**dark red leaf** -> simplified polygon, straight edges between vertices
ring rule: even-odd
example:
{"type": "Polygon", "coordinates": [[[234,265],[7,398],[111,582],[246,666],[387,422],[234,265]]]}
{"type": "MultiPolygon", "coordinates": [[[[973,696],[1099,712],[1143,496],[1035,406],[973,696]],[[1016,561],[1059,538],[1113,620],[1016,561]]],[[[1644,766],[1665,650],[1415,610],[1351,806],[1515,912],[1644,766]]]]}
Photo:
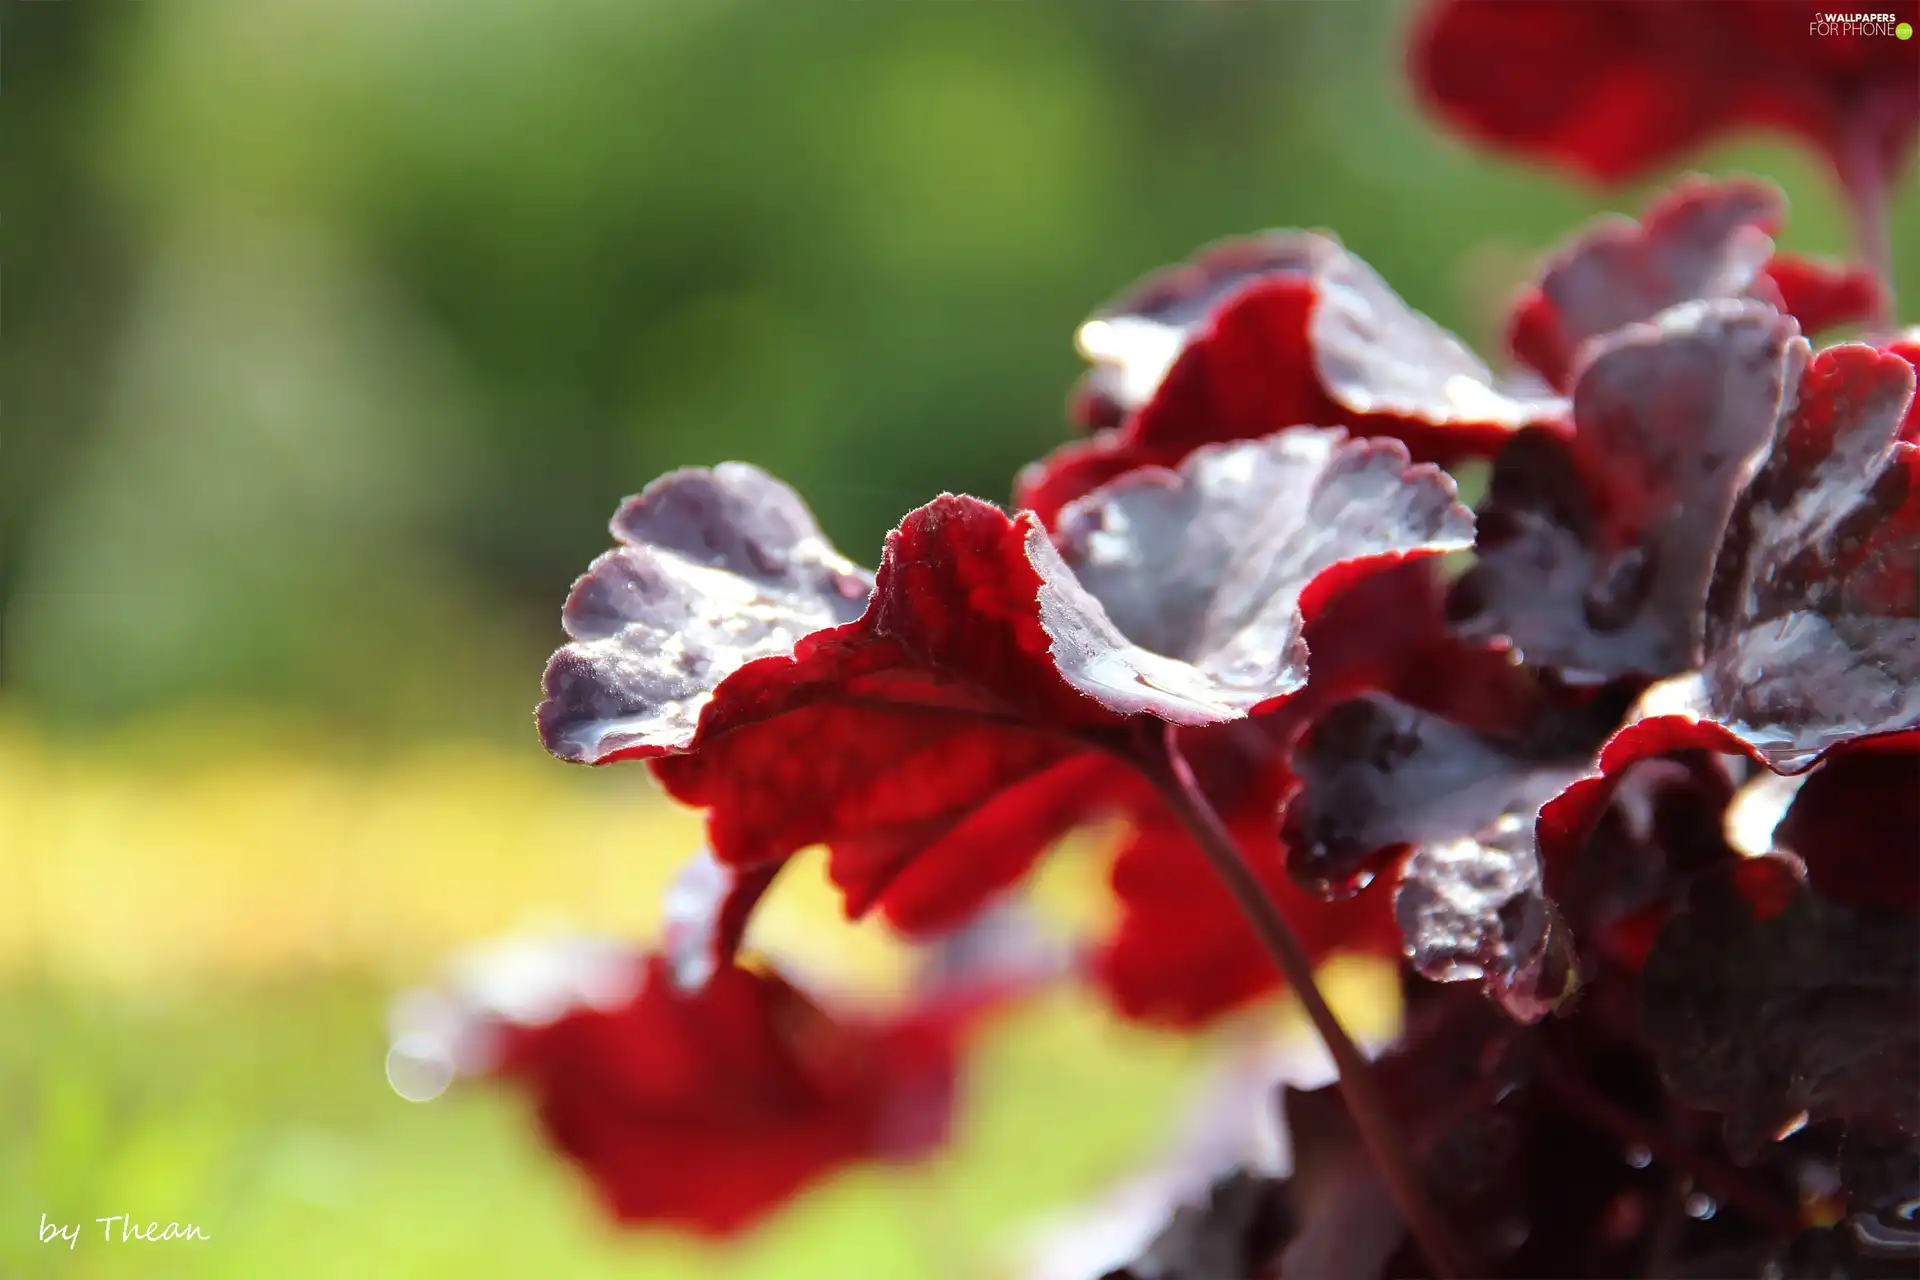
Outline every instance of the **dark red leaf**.
{"type": "MultiPolygon", "coordinates": [[[[1559,901],[1582,898],[1577,918],[1583,941],[1630,970],[1638,970],[1653,937],[1675,906],[1672,894],[1688,877],[1737,857],[1724,835],[1732,789],[1730,772],[1700,766],[1715,757],[1742,756],[1764,766],[1768,759],[1756,746],[1700,712],[1697,682],[1682,679],[1650,691],[1643,716],[1622,727],[1604,746],[1592,770],[1542,807],[1536,836],[1549,894],[1559,901]],[[1628,837],[1648,847],[1604,854],[1594,844],[1610,805],[1627,810],[1628,837]],[[1688,705],[1692,711],[1662,713],[1670,703],[1688,705]],[[1657,830],[1664,802],[1669,829],[1657,830]]],[[[1805,862],[1816,891],[1842,906],[1905,907],[1920,915],[1920,849],[1910,832],[1920,828],[1920,773],[1914,772],[1920,733],[1897,733],[1837,742],[1826,751],[1771,831],[1771,847],[1805,862]]]]}
{"type": "Polygon", "coordinates": [[[1800,380],[1792,411],[1781,418],[1770,453],[1733,510],[1706,602],[1704,701],[1707,713],[1754,746],[1776,771],[1801,772],[1835,743],[1920,725],[1920,449],[1894,441],[1914,392],[1914,370],[1903,358],[1861,345],[1842,345],[1819,353],[1800,380]]]}
{"type": "MultiPolygon", "coordinates": [[[[1101,775],[1076,761],[1149,719],[1194,726],[1228,722],[1289,696],[1305,682],[1300,601],[1316,574],[1348,561],[1430,554],[1463,545],[1469,524],[1443,473],[1408,468],[1400,446],[1311,431],[1203,451],[1178,472],[1144,473],[1079,505],[1059,550],[1030,515],[1013,518],[975,499],[942,497],[902,521],[873,580],[833,553],[794,494],[763,473],[741,465],[670,475],[624,506],[613,525],[622,547],[600,558],[572,592],[564,619],[574,640],[550,663],[539,721],[550,751],[587,763],[646,757],[674,796],[709,810],[709,837],[718,860],[736,868],[771,867],[813,842],[830,845],[830,872],[856,915],[899,890],[895,919],[918,929],[950,928],[1019,874],[1076,815],[1061,796],[1101,775]],[[1080,567],[1132,625],[1158,626],[1163,613],[1183,621],[1150,637],[1173,652],[1153,653],[1124,635],[1074,569],[1080,567]],[[1180,555],[1191,571],[1170,577],[1180,555]]],[[[1098,810],[1104,797],[1083,792],[1081,812],[1098,810]]]]}
{"type": "Polygon", "coordinates": [[[1740,750],[1738,742],[1718,726],[1681,716],[1657,716],[1628,723],[1605,744],[1591,770],[1542,806],[1534,828],[1546,893],[1566,911],[1585,957],[1637,974],[1659,930],[1675,906],[1678,888],[1702,869],[1737,857],[1724,836],[1726,808],[1734,793],[1732,778],[1712,765],[1721,753],[1740,750]]]}
{"type": "Polygon", "coordinates": [[[639,994],[618,1009],[577,1009],[549,1025],[518,1030],[504,1070],[530,1088],[549,1139],[584,1171],[613,1215],[624,1224],[667,1224],[718,1237],[751,1227],[810,1185],[856,1162],[920,1159],[946,1142],[954,1106],[958,1042],[965,1020],[942,1013],[863,1021],[829,1015],[779,976],[723,967],[695,994],[676,987],[664,959],[654,959],[639,994]]]}
{"type": "Polygon", "coordinates": [[[1807,867],[1810,885],[1823,898],[1847,907],[1893,907],[1920,916],[1920,732],[1865,740],[1858,749],[1829,757],[1805,779],[1773,834],[1774,846],[1797,855],[1807,867]]]}
{"type": "MultiPolygon", "coordinates": [[[[1920,63],[1911,45],[1882,34],[1815,34],[1810,24],[1822,14],[1818,6],[1750,0],[1436,0],[1423,15],[1410,52],[1411,74],[1428,105],[1455,126],[1491,145],[1567,167],[1605,183],[1629,179],[1727,132],[1754,127],[1792,130],[1821,149],[1839,167],[1870,163],[1888,177],[1909,159],[1920,114],[1920,63]]],[[[1890,0],[1871,9],[1920,25],[1920,5],[1912,0],[1890,0]]]]}
{"type": "Polygon", "coordinates": [[[1826,901],[1804,886],[1797,867],[1780,857],[1738,860],[1697,882],[1688,908],[1668,922],[1648,959],[1641,982],[1643,1028],[1673,1089],[1692,1104],[1724,1113],[1730,1147],[1754,1151],[1800,1116],[1840,1119],[1920,1131],[1920,918],[1900,912],[1848,908],[1826,901]]]}
{"type": "MultiPolygon", "coordinates": [[[[1622,727],[1603,748],[1592,770],[1542,807],[1536,835],[1549,895],[1567,903],[1569,895],[1582,899],[1575,926],[1605,958],[1637,971],[1654,933],[1672,912],[1674,890],[1689,877],[1720,863],[1733,862],[1737,853],[1726,843],[1733,774],[1725,768],[1702,767],[1716,757],[1741,756],[1767,766],[1767,756],[1756,745],[1701,712],[1698,683],[1691,679],[1656,688],[1646,698],[1642,716],[1622,727]],[[1607,853],[1596,847],[1596,831],[1612,805],[1624,810],[1625,826],[1607,853]],[[1619,836],[1645,847],[1621,849],[1619,836]]],[[[1850,907],[1902,907],[1920,916],[1920,731],[1836,741],[1792,795],[1779,801],[1777,825],[1770,828],[1771,848],[1798,857],[1807,867],[1814,890],[1833,902],[1850,907]]]]}
{"type": "MultiPolygon", "coordinates": [[[[1880,1258],[1911,1260],[1920,1254],[1920,1169],[1920,1137],[1854,1128],[1847,1133],[1842,1145],[1841,1180],[1846,1189],[1850,1221],[1846,1224],[1855,1245],[1880,1258]]],[[[1855,1266],[1853,1275],[1872,1275],[1855,1266]]]]}
{"type": "MultiPolygon", "coordinates": [[[[1525,1097],[1525,1078],[1512,1051],[1516,1030],[1480,1001],[1447,1000],[1414,1005],[1403,1038],[1374,1063],[1374,1074],[1401,1134],[1406,1156],[1435,1204],[1473,1248],[1483,1276],[1515,1274],[1502,1265],[1518,1241],[1544,1226],[1527,1214],[1523,1135],[1513,1116],[1501,1114],[1501,1100],[1512,1106],[1525,1097]]],[[[1374,1164],[1364,1149],[1339,1086],[1309,1091],[1287,1088],[1281,1095],[1293,1164],[1283,1187],[1296,1221],[1277,1272],[1280,1278],[1358,1280],[1429,1275],[1374,1164]]],[[[1564,1177],[1557,1188],[1564,1196],[1569,1184],[1564,1177]]]]}
{"type": "Polygon", "coordinates": [[[1703,1278],[1733,1275],[1779,1276],[1783,1280],[1913,1280],[1915,1251],[1920,1249],[1920,1233],[1911,1228],[1909,1215],[1888,1213],[1888,1221],[1856,1217],[1833,1227],[1806,1229],[1784,1246],[1773,1244],[1752,1247],[1703,1261],[1700,1269],[1684,1274],[1703,1278]]]}
{"type": "Polygon", "coordinates": [[[1453,337],[1405,304],[1370,268],[1324,233],[1277,232],[1207,248],[1191,263],[1149,278],[1082,326],[1077,342],[1094,366],[1079,397],[1083,421],[1121,421],[1114,430],[1069,445],[1021,473],[1015,502],[1051,523],[1062,505],[1136,466],[1173,466],[1203,444],[1261,437],[1294,426],[1346,426],[1356,434],[1403,439],[1416,459],[1442,461],[1490,454],[1515,427],[1561,416],[1564,404],[1550,397],[1496,388],[1492,372],[1453,337]]]}
{"type": "Polygon", "coordinates": [[[1740,486],[1770,437],[1795,360],[1805,355],[1791,322],[1758,303],[1719,300],[1690,303],[1663,313],[1654,324],[1629,326],[1590,347],[1574,393],[1574,430],[1569,435],[1537,428],[1520,433],[1500,455],[1479,514],[1478,561],[1456,586],[1451,610],[1464,635],[1509,637],[1529,661],[1586,681],[1628,674],[1667,675],[1690,668],[1700,661],[1701,613],[1716,552],[1740,486]]]}
{"type": "Polygon", "coordinates": [[[1567,875],[1585,843],[1631,770],[1645,761],[1691,753],[1752,754],[1722,726],[1683,715],[1651,715],[1628,722],[1606,741],[1589,773],[1570,784],[1541,809],[1537,832],[1540,851],[1554,881],[1567,875]]]}

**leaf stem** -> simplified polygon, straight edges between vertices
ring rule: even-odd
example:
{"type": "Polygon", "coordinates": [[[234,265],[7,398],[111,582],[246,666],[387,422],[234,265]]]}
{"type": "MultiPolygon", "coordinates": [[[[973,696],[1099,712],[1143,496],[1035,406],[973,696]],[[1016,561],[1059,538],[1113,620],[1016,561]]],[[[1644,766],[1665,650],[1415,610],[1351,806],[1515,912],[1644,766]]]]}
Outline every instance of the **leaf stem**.
{"type": "Polygon", "coordinates": [[[1363,1142],[1409,1230],[1425,1254],[1437,1280],[1477,1275],[1467,1248],[1428,1197],[1367,1060],[1342,1027],[1316,984],[1311,959],[1250,868],[1216,809],[1206,797],[1178,745],[1175,726],[1166,726],[1165,733],[1136,760],[1174,817],[1181,823],[1231,892],[1250,925],[1303,1006],[1338,1068],[1340,1090],[1363,1142]]]}

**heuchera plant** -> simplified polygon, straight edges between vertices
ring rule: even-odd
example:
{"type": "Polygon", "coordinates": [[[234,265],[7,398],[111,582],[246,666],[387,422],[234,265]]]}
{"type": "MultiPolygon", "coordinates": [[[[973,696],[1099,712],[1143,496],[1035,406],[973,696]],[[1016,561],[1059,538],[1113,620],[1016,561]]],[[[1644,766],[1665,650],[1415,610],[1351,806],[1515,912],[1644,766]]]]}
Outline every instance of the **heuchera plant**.
{"type": "Polygon", "coordinates": [[[1783,199],[1762,181],[1684,179],[1635,219],[1607,217],[1571,237],[1515,303],[1501,373],[1408,305],[1330,234],[1287,231],[1220,243],[1130,289],[1078,332],[1090,368],[1071,401],[1084,435],[1021,473],[1011,509],[948,494],[904,515],[869,571],[831,546],[793,490],[743,462],[668,474],[617,511],[611,549],[572,588],[537,719],[547,749],[570,762],[644,761],[671,796],[705,811],[710,846],[676,896],[667,937],[629,957],[631,988],[507,1034],[489,1064],[533,1089],[545,1127],[623,1219],[731,1233],[842,1164],[930,1152],[946,1131],[966,1032],[1036,977],[926,986],[891,1015],[841,1016],[739,952],[761,894],[800,849],[820,844],[850,918],[876,913],[909,938],[960,938],[1074,827],[1118,817],[1127,831],[1111,875],[1119,922],[1076,966],[1127,1018],[1191,1029],[1286,986],[1298,995],[1340,1072],[1337,1087],[1283,1096],[1294,1154],[1286,1178],[1230,1169],[1122,1278],[1913,1274],[1920,1257],[1920,418],[1913,405],[1920,332],[1892,330],[1885,198],[1920,124],[1920,44],[1808,30],[1804,6],[1719,0],[1444,0],[1419,19],[1410,66],[1432,107],[1479,139],[1607,181],[1637,174],[1730,127],[1778,126],[1823,149],[1857,215],[1864,264],[1844,267],[1776,253],[1783,199]],[[1316,961],[1340,948],[1403,959],[1408,1015],[1400,1040],[1369,1062],[1315,988],[1316,961]],[[1488,463],[1486,495],[1470,513],[1443,466],[1488,463]],[[1846,325],[1865,337],[1819,348],[1809,338],[1846,325]]]}

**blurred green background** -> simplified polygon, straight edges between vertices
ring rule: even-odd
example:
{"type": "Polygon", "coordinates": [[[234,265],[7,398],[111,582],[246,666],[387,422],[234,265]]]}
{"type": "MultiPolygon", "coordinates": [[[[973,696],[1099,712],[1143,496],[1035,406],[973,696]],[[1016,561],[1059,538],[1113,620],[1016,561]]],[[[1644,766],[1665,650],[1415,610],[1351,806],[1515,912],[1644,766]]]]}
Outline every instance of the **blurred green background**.
{"type": "MultiPolygon", "coordinates": [[[[916,1175],[852,1174],[739,1248],[715,1255],[662,1239],[614,1239],[507,1101],[482,1094],[412,1107],[381,1078],[387,992],[428,975],[444,949],[532,918],[640,932],[697,823],[654,802],[637,771],[569,771],[541,755],[528,719],[567,583],[602,546],[615,502],[668,467],[747,457],[796,483],[844,551],[869,564],[898,514],[945,488],[1002,499],[1017,466],[1062,440],[1075,323],[1139,274],[1221,235],[1283,225],[1332,226],[1415,304],[1488,351],[1506,300],[1541,251],[1598,208],[1638,209],[1655,186],[1604,194],[1473,152],[1417,116],[1397,71],[1405,9],[1374,3],[882,3],[857,0],[14,0],[1,7],[5,312],[0,338],[0,1108],[0,1273],[9,1276],[988,1275],[1034,1211],[1089,1195],[1149,1149],[1194,1048],[1119,1029],[1070,994],[1018,1019],[987,1046],[970,1133],[955,1158],[916,1175]],[[200,1224],[210,1244],[41,1246],[37,1224],[119,1214],[200,1224]]],[[[1766,173],[1791,193],[1791,248],[1845,252],[1837,195],[1805,152],[1739,139],[1696,166],[1766,173]]],[[[861,974],[898,965],[885,941],[840,927],[817,885],[776,902],[766,930],[861,974]]],[[[1894,220],[1906,317],[1920,294],[1920,208],[1908,183],[1894,220]]],[[[1051,891],[1068,914],[1098,915],[1098,852],[1086,851],[1051,891]]]]}

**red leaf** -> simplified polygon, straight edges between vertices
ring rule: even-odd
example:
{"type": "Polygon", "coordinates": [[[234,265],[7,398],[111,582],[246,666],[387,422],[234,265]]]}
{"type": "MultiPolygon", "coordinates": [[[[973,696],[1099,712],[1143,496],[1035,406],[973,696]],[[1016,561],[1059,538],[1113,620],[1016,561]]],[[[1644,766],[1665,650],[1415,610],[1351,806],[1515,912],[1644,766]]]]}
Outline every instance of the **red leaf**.
{"type": "Polygon", "coordinates": [[[1851,907],[1894,907],[1920,917],[1920,732],[1866,740],[1857,749],[1829,757],[1806,778],[1774,833],[1775,846],[1798,856],[1807,868],[1809,883],[1822,898],[1851,907]]]}
{"type": "Polygon", "coordinates": [[[1631,769],[1644,761],[1691,752],[1750,754],[1738,740],[1719,725],[1682,715],[1653,715],[1624,724],[1603,746],[1588,774],[1574,781],[1541,808],[1536,829],[1537,843],[1551,885],[1563,884],[1573,873],[1574,864],[1631,769]]]}
{"type": "MultiPolygon", "coordinates": [[[[1821,149],[1837,166],[1856,149],[1891,177],[1909,157],[1920,116],[1920,62],[1909,44],[1881,35],[1814,34],[1817,6],[1736,0],[1439,0],[1425,10],[1409,57],[1413,78],[1430,108],[1479,141],[1609,182],[1627,180],[1728,132],[1754,127],[1789,129],[1821,149]]],[[[1890,0],[1875,9],[1920,24],[1920,3],[1890,0]]]]}
{"type": "Polygon", "coordinates": [[[615,1218],[626,1224],[667,1224],[718,1237],[751,1227],[804,1189],[845,1166],[873,1160],[912,1160],[929,1154],[947,1139],[955,1096],[958,1042],[965,1020],[939,1013],[867,1021],[832,1017],[778,976],[725,967],[695,994],[678,990],[663,959],[653,959],[639,995],[614,1010],[577,1009],[547,1026],[517,1029],[505,1072],[530,1087],[548,1138],[582,1168],[615,1218]]]}
{"type": "Polygon", "coordinates": [[[1180,470],[1136,476],[1075,506],[1058,550],[1031,516],[1012,518],[977,500],[945,496],[905,517],[871,581],[830,549],[793,493],[750,466],[675,473],[624,506],[613,525],[623,547],[600,558],[572,592],[564,620],[575,640],[550,663],[539,721],[550,751],[583,762],[648,757],[671,794],[709,810],[709,841],[722,864],[768,868],[814,842],[830,846],[830,872],[855,915],[880,902],[898,922],[920,930],[952,926],[1012,881],[1076,815],[1056,788],[1081,788],[1083,815],[1107,801],[1084,785],[1103,772],[1075,762],[1099,748],[1119,749],[1139,723],[1216,724],[1288,698],[1305,680],[1300,599],[1321,572],[1354,561],[1430,554],[1464,545],[1468,522],[1442,473],[1408,467],[1399,445],[1307,432],[1202,451],[1180,470]],[[1150,625],[1162,654],[1127,638],[1121,627],[1150,625]],[[852,589],[872,581],[871,597],[858,613],[852,589]]]}
{"type": "Polygon", "coordinates": [[[1590,771],[1542,806],[1533,830],[1546,892],[1557,902],[1576,902],[1582,951],[1626,972],[1638,972],[1658,932],[1676,905],[1676,889],[1691,875],[1737,856],[1724,837],[1725,810],[1735,791],[1729,778],[1709,764],[1717,754],[1740,750],[1738,742],[1716,725],[1680,716],[1654,716],[1625,725],[1607,742],[1590,771]]]}
{"type": "Polygon", "coordinates": [[[1202,444],[1260,437],[1293,426],[1346,426],[1356,434],[1401,438],[1417,459],[1443,462],[1488,454],[1519,425],[1560,417],[1564,406],[1553,398],[1496,388],[1492,372],[1453,337],[1405,304],[1371,269],[1325,234],[1274,232],[1205,249],[1193,262],[1150,277],[1083,325],[1077,343],[1094,365],[1078,396],[1082,421],[1121,423],[1113,430],[1069,445],[1021,473],[1015,502],[1051,523],[1061,506],[1136,466],[1173,466],[1202,444]]]}
{"type": "Polygon", "coordinates": [[[1479,514],[1478,562],[1457,584],[1451,610],[1464,635],[1509,637],[1531,661],[1588,681],[1633,673],[1659,676],[1686,670],[1700,660],[1702,608],[1716,549],[1752,459],[1766,446],[1795,360],[1805,358],[1791,322],[1758,303],[1714,299],[1672,308],[1651,325],[1631,325],[1588,347],[1574,394],[1574,429],[1570,436],[1535,428],[1517,435],[1500,456],[1479,514]]]}

